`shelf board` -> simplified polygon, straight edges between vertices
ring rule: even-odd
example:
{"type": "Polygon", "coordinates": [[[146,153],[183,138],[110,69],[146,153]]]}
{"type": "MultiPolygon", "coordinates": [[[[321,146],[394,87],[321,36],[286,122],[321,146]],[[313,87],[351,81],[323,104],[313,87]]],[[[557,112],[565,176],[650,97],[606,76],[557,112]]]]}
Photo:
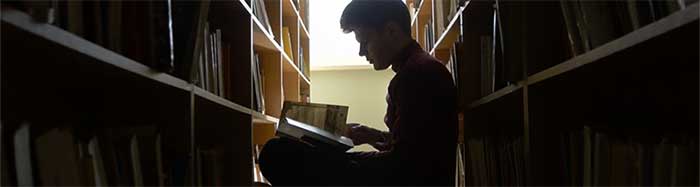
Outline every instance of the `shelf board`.
{"type": "Polygon", "coordinates": [[[640,44],[646,41],[657,37],[677,28],[698,20],[698,13],[699,5],[696,3],[672,14],[664,18],[639,29],[617,39],[596,48],[590,51],[559,64],[535,74],[527,78],[526,84],[531,85],[565,73],[571,71],[588,64],[596,62],[604,58],[640,44]]]}
{"type": "Polygon", "coordinates": [[[218,96],[208,91],[198,87],[194,86],[192,86],[193,92],[198,96],[213,102],[231,109],[239,112],[252,115],[252,110],[246,107],[240,105],[218,96]]]}
{"type": "Polygon", "coordinates": [[[436,50],[450,49],[452,45],[451,44],[458,38],[460,33],[457,31],[461,28],[457,27],[459,23],[457,22],[465,8],[469,6],[469,1],[467,1],[465,6],[460,7],[455,14],[448,25],[435,44],[435,46],[430,52],[431,56],[435,54],[436,50]]]}
{"type": "Polygon", "coordinates": [[[98,45],[91,42],[53,25],[35,22],[29,15],[21,11],[7,8],[2,10],[2,21],[32,35],[49,41],[72,51],[75,51],[88,57],[96,59],[95,62],[99,62],[111,65],[160,83],[184,90],[189,90],[189,83],[181,79],[172,76],[166,73],[159,72],[151,68],[98,45]]]}
{"type": "Polygon", "coordinates": [[[488,95],[469,104],[469,109],[473,109],[493,101],[508,95],[522,88],[522,82],[519,83],[514,85],[510,85],[500,89],[488,95]]]}
{"type": "Polygon", "coordinates": [[[253,123],[270,124],[276,124],[279,120],[280,119],[267,115],[263,114],[257,111],[252,111],[253,121],[253,123]]]}
{"type": "Polygon", "coordinates": [[[432,0],[422,0],[417,10],[416,11],[415,16],[412,18],[411,23],[412,28],[416,23],[419,17],[426,16],[428,16],[428,12],[427,11],[431,9],[432,9],[432,0]]]}

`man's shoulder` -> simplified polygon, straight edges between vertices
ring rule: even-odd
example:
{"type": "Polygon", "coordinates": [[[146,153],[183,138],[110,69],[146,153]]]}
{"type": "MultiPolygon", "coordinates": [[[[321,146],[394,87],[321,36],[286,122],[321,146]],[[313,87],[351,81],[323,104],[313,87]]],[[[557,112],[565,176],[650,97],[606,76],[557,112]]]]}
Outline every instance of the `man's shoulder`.
{"type": "Polygon", "coordinates": [[[409,76],[438,76],[442,74],[449,74],[449,73],[443,63],[439,60],[425,52],[422,53],[414,54],[408,61],[403,69],[398,74],[403,74],[409,76]]]}

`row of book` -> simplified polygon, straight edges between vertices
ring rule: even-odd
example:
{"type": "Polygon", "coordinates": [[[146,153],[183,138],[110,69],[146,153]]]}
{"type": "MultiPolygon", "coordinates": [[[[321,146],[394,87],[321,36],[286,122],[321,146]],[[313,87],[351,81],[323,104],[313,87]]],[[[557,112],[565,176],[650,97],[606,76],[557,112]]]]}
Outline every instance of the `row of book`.
{"type": "Polygon", "coordinates": [[[230,82],[231,76],[231,72],[230,45],[222,40],[222,31],[219,29],[210,29],[209,23],[204,23],[204,32],[199,38],[203,43],[203,47],[201,51],[198,55],[199,57],[195,66],[191,67],[193,72],[191,80],[197,86],[219,96],[226,98],[230,98],[231,90],[231,86],[230,82]]]}
{"type": "Polygon", "coordinates": [[[485,138],[470,139],[466,141],[464,154],[462,155],[465,159],[465,175],[470,186],[525,186],[525,176],[523,144],[522,138],[489,137],[485,138]]]}
{"type": "Polygon", "coordinates": [[[660,19],[696,1],[672,0],[651,0],[629,1],[584,1],[580,0],[576,1],[567,1],[561,0],[561,9],[565,21],[568,34],[568,38],[571,44],[571,50],[574,55],[579,55],[628,33],[660,19]]]}
{"type": "Polygon", "coordinates": [[[480,42],[480,75],[481,83],[479,89],[482,97],[490,94],[501,88],[515,84],[526,76],[530,75],[584,53],[666,16],[696,1],[675,1],[655,0],[633,1],[563,1],[542,2],[535,5],[523,4],[507,1],[495,6],[492,21],[488,26],[492,28],[490,34],[481,36],[478,40],[470,40],[480,42]],[[550,39],[560,34],[566,38],[561,40],[565,49],[560,49],[557,43],[546,44],[529,42],[524,44],[524,37],[529,41],[538,41],[548,37],[547,41],[555,41],[559,39],[550,39]],[[553,24],[549,25],[538,23],[544,21],[556,22],[558,20],[563,20],[564,26],[553,24]],[[526,17],[521,16],[531,11],[549,11],[526,17]],[[545,54],[550,54],[547,58],[531,59],[545,54]],[[541,14],[555,16],[548,18],[536,17],[541,14]],[[523,69],[526,60],[528,69],[523,69]],[[560,7],[558,8],[542,8],[544,7],[560,7]],[[523,54],[531,56],[526,58],[523,54]],[[544,49],[553,51],[541,51],[544,49]],[[565,33],[554,33],[560,31],[565,33]],[[558,55],[550,55],[554,53],[558,55]]]}
{"type": "Polygon", "coordinates": [[[181,172],[189,166],[186,156],[179,157],[174,154],[170,154],[162,147],[160,134],[155,127],[142,127],[126,129],[111,129],[90,137],[86,137],[75,134],[73,129],[65,128],[55,128],[44,132],[25,123],[13,134],[13,155],[3,154],[3,172],[10,170],[8,165],[10,158],[14,158],[14,165],[16,180],[5,178],[3,184],[25,186],[43,185],[48,186],[145,186],[184,185],[185,174],[181,172]]]}
{"type": "Polygon", "coordinates": [[[597,129],[587,126],[582,130],[561,134],[560,147],[560,163],[562,171],[565,175],[566,183],[576,186],[695,186],[699,184],[698,177],[698,139],[685,135],[668,135],[656,138],[647,137],[643,139],[633,135],[624,135],[603,129],[597,129]]]}
{"type": "Polygon", "coordinates": [[[163,186],[183,186],[187,185],[210,186],[223,186],[224,174],[224,151],[220,148],[203,148],[197,147],[195,156],[196,168],[190,169],[191,158],[188,154],[165,145],[157,126],[147,126],[124,128],[110,128],[88,135],[81,130],[70,128],[54,128],[46,131],[25,122],[12,136],[11,151],[2,154],[2,186],[163,186]],[[196,178],[190,178],[193,173],[196,178]]]}
{"type": "Polygon", "coordinates": [[[164,72],[174,72],[172,27],[169,23],[173,21],[171,17],[170,0],[138,1],[85,1],[81,0],[69,1],[47,0],[45,1],[23,1],[7,2],[9,6],[28,12],[35,20],[55,25],[81,37],[115,52],[120,53],[129,58],[164,72]]]}
{"type": "Polygon", "coordinates": [[[122,54],[126,57],[162,72],[169,73],[185,80],[189,80],[190,67],[196,62],[197,56],[193,50],[198,50],[196,40],[201,32],[201,25],[208,15],[209,7],[209,1],[194,2],[186,1],[159,0],[147,1],[99,1],[77,0],[70,1],[50,0],[43,1],[12,1],[7,3],[8,6],[27,12],[37,21],[54,25],[114,52],[122,54]]]}

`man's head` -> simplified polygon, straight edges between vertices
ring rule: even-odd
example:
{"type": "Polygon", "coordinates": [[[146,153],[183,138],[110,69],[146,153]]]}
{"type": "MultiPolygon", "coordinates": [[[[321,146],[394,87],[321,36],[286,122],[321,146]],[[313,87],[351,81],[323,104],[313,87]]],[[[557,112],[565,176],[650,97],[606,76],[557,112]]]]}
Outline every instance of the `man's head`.
{"type": "Polygon", "coordinates": [[[393,58],[407,45],[412,41],[411,36],[410,16],[406,5],[400,0],[353,0],[344,10],[340,22],[341,27],[345,33],[354,32],[356,39],[360,44],[359,56],[364,56],[373,65],[375,70],[380,70],[387,69],[393,62],[393,58]]]}

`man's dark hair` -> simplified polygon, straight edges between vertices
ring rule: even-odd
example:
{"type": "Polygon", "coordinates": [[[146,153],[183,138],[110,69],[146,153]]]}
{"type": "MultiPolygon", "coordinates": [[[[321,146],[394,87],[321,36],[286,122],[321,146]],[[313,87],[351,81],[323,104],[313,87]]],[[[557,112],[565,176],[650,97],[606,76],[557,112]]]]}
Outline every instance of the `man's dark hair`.
{"type": "Polygon", "coordinates": [[[399,26],[401,30],[410,35],[411,32],[410,17],[407,7],[401,0],[353,0],[345,8],[341,17],[340,22],[341,27],[345,33],[352,32],[354,27],[378,29],[390,22],[395,22],[399,26]]]}

